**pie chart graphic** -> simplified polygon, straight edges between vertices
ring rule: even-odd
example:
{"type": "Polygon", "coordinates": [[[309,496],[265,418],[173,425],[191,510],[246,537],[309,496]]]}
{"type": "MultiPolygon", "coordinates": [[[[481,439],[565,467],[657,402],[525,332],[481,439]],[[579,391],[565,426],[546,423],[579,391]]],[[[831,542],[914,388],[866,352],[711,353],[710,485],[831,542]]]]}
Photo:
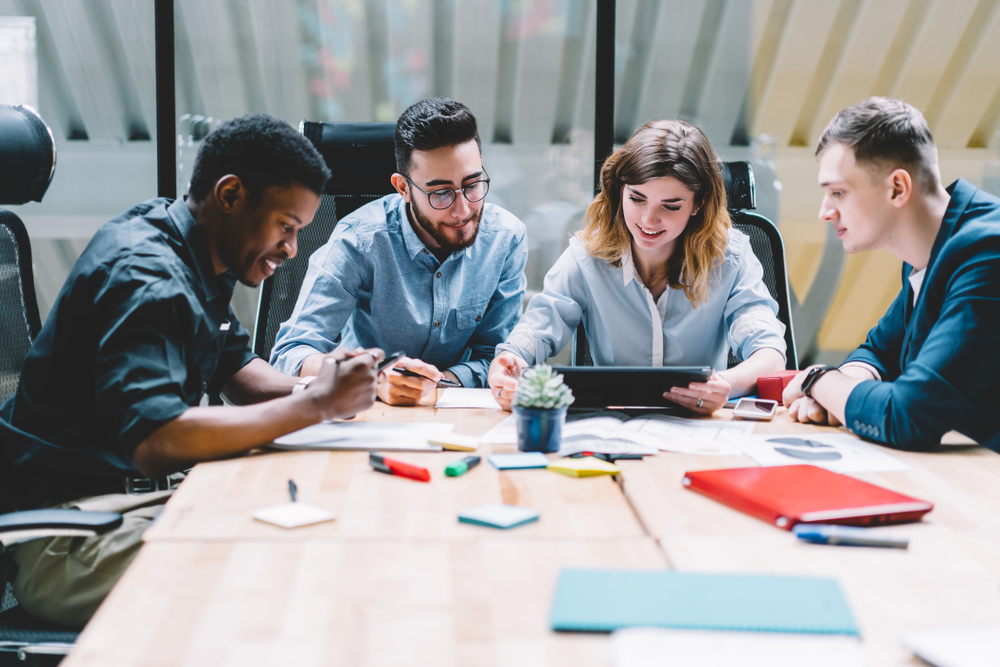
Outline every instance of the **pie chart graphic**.
{"type": "Polygon", "coordinates": [[[842,455],[831,445],[813,440],[795,437],[770,438],[767,442],[790,446],[786,447],[774,446],[775,451],[787,456],[804,460],[815,461],[842,459],[842,455]]]}

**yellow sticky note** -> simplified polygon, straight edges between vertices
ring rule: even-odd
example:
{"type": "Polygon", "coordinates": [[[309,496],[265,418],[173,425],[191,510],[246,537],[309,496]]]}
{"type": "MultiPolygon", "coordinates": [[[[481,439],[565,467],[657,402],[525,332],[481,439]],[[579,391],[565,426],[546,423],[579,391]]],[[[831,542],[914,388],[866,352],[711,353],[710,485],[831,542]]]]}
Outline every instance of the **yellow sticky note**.
{"type": "Polygon", "coordinates": [[[581,477],[594,476],[606,474],[616,474],[621,471],[617,466],[609,462],[593,457],[586,457],[577,459],[567,458],[561,459],[548,465],[547,469],[574,477],[581,477]]]}
{"type": "Polygon", "coordinates": [[[428,438],[428,442],[433,445],[440,445],[444,450],[457,451],[474,451],[478,448],[479,442],[479,438],[473,436],[449,433],[432,436],[428,438]]]}

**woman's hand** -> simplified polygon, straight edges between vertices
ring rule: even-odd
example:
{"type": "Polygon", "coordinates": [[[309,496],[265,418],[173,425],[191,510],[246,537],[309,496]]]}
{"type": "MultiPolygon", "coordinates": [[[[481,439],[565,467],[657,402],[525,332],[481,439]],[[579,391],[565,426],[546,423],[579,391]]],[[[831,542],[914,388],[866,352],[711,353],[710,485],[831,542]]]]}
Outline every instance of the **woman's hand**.
{"type": "Polygon", "coordinates": [[[672,387],[669,392],[664,394],[665,398],[682,406],[698,414],[709,415],[725,406],[728,400],[731,386],[725,378],[717,374],[713,374],[709,381],[702,383],[690,383],[687,388],[679,387],[672,387]]]}
{"type": "Polygon", "coordinates": [[[495,398],[504,410],[511,411],[511,402],[514,397],[522,371],[527,367],[527,362],[515,353],[505,351],[496,356],[488,369],[488,383],[495,398]]]}

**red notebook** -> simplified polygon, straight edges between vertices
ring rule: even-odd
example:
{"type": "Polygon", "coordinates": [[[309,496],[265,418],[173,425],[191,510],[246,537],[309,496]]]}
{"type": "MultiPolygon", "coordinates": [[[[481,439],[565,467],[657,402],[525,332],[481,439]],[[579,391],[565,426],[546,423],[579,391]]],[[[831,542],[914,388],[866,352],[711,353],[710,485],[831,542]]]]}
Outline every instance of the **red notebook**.
{"type": "Polygon", "coordinates": [[[687,472],[682,482],[685,486],[736,509],[788,530],[798,523],[822,523],[866,526],[915,521],[934,508],[931,503],[907,496],[848,476],[810,465],[791,465],[771,467],[754,467],[687,472]]]}

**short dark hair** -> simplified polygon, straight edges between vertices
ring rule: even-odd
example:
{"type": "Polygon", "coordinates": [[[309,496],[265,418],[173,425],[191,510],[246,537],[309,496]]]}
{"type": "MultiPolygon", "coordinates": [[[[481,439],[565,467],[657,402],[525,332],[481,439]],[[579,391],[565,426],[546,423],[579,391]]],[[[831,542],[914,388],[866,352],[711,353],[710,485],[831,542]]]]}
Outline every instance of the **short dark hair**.
{"type": "Polygon", "coordinates": [[[423,100],[412,105],[403,112],[396,124],[394,140],[397,170],[401,175],[408,176],[411,165],[411,158],[413,150],[429,150],[462,144],[474,139],[480,150],[482,145],[478,131],[476,118],[464,104],[448,98],[440,97],[423,100]]]}
{"type": "Polygon", "coordinates": [[[249,201],[255,202],[267,187],[297,183],[321,196],[331,173],[322,157],[309,141],[284,121],[267,114],[257,113],[238,117],[225,122],[209,134],[203,141],[198,151],[188,192],[195,202],[201,202],[211,193],[219,179],[228,174],[237,175],[247,189],[249,201]]]}
{"type": "Polygon", "coordinates": [[[815,152],[817,156],[834,143],[841,143],[853,149],[856,162],[861,166],[868,166],[875,176],[899,168],[904,168],[925,191],[933,191],[939,184],[937,150],[926,120],[920,111],[902,100],[882,97],[871,97],[841,111],[832,119],[820,138],[815,152]]]}

